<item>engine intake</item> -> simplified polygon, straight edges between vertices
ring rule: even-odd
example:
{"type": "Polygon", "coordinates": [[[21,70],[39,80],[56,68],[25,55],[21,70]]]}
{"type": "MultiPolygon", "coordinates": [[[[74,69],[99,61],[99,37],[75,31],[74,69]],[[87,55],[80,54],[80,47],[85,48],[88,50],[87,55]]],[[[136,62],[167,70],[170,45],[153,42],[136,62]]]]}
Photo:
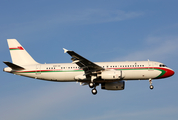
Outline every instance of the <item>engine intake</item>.
{"type": "Polygon", "coordinates": [[[101,89],[110,90],[124,90],[125,86],[125,81],[117,81],[117,82],[103,83],[101,85],[101,89]]]}

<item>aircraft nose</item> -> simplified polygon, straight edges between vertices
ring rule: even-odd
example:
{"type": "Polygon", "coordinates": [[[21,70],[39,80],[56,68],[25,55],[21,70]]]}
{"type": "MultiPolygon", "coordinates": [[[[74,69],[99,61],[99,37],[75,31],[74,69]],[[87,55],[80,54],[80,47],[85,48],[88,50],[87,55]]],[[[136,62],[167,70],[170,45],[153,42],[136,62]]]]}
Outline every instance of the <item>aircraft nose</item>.
{"type": "Polygon", "coordinates": [[[158,78],[166,78],[171,76],[175,74],[175,73],[172,69],[168,68],[163,69],[165,68],[161,69],[164,71],[164,74],[158,78]]]}
{"type": "Polygon", "coordinates": [[[172,70],[170,73],[170,76],[174,75],[176,73],[172,70]]]}
{"type": "Polygon", "coordinates": [[[165,76],[165,77],[169,77],[175,74],[175,72],[171,69],[170,69],[166,71],[165,76]]]}

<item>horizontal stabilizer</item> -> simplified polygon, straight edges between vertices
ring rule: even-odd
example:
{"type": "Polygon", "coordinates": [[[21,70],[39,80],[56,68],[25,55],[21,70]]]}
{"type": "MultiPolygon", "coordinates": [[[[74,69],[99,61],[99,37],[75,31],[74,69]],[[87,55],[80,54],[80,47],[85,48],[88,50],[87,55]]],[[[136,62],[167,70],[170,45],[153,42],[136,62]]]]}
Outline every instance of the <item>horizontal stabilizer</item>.
{"type": "Polygon", "coordinates": [[[14,64],[10,62],[4,62],[6,65],[15,70],[24,70],[24,68],[14,64]]]}

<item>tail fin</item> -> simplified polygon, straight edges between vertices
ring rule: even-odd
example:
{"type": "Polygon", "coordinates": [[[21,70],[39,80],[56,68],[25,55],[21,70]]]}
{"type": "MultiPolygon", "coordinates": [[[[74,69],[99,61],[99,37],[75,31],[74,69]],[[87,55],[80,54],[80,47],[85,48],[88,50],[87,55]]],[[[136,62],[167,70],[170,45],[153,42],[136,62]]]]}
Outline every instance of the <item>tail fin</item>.
{"type": "Polygon", "coordinates": [[[7,39],[8,44],[12,60],[12,61],[14,64],[23,65],[38,64],[29,54],[21,45],[16,39],[7,39]]]}

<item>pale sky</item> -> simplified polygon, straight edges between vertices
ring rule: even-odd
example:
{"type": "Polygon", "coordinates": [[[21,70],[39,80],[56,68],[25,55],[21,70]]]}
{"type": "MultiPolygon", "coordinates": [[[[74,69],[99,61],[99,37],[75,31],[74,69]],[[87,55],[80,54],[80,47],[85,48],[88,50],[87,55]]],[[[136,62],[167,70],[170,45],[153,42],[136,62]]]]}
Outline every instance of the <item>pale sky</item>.
{"type": "MultiPolygon", "coordinates": [[[[178,6],[178,1],[174,0],[96,0],[85,1],[83,0],[33,0],[29,1],[19,0],[2,0],[0,3],[0,47],[1,61],[11,61],[7,43],[7,39],[17,39],[36,61],[40,63],[71,63],[70,56],[64,53],[62,48],[73,50],[93,62],[118,61],[127,61],[138,60],[143,61],[150,60],[164,63],[175,71],[175,75],[165,79],[153,80],[154,89],[150,91],[148,80],[140,81],[127,81],[125,85],[125,90],[119,91],[113,91],[101,90],[100,86],[97,87],[98,95],[92,95],[91,90],[88,86],[82,86],[78,83],[51,82],[33,79],[6,73],[1,70],[0,91],[0,118],[3,120],[52,120],[100,120],[117,119],[128,120],[132,119],[143,120],[157,119],[166,120],[178,120],[178,98],[177,94],[178,88],[177,66],[178,56],[178,6]]],[[[6,65],[2,63],[0,65],[2,70],[6,65]]]]}

